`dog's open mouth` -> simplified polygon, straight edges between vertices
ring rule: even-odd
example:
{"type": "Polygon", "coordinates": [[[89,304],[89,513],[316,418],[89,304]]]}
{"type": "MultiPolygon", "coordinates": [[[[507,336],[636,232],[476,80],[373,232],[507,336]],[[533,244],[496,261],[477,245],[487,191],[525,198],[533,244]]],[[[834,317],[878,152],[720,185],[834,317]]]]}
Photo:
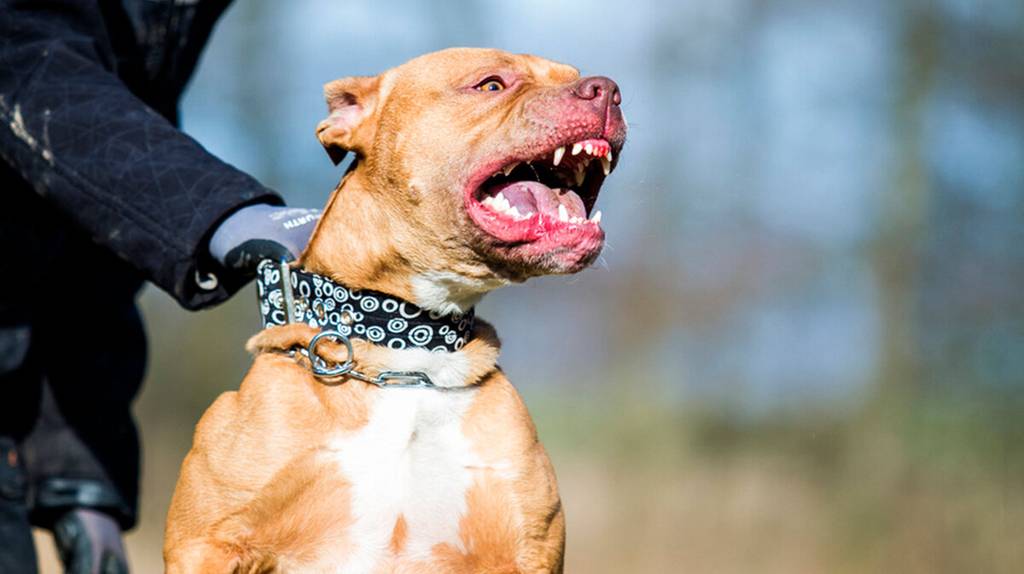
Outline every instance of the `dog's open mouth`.
{"type": "Polygon", "coordinates": [[[545,237],[564,236],[565,241],[582,236],[604,235],[600,228],[601,212],[594,208],[601,185],[614,166],[612,145],[604,139],[585,139],[549,150],[536,158],[511,160],[500,164],[495,172],[470,191],[468,198],[468,210],[476,225],[488,234],[502,241],[513,243],[531,242],[545,237]]]}

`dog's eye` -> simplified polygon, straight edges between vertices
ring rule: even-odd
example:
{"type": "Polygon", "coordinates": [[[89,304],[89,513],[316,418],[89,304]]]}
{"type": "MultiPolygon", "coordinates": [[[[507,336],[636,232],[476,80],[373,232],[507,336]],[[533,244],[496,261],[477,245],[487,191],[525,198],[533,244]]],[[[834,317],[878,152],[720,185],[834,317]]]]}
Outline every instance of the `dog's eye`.
{"type": "Polygon", "coordinates": [[[503,81],[498,76],[490,76],[474,87],[479,91],[486,92],[497,92],[505,89],[506,87],[503,81]]]}

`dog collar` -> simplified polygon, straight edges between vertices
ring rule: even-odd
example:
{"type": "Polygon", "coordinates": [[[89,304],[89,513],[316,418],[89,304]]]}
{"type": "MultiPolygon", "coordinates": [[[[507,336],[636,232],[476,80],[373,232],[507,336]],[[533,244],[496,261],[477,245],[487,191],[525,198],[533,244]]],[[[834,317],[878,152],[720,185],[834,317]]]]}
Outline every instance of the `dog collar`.
{"type": "Polygon", "coordinates": [[[442,315],[421,308],[407,301],[376,291],[351,289],[318,274],[292,268],[288,263],[265,260],[258,265],[256,283],[261,316],[263,327],[296,323],[304,323],[321,330],[333,330],[347,337],[362,339],[394,349],[422,348],[440,352],[452,352],[460,350],[471,337],[475,317],[473,308],[463,314],[442,315]]]}

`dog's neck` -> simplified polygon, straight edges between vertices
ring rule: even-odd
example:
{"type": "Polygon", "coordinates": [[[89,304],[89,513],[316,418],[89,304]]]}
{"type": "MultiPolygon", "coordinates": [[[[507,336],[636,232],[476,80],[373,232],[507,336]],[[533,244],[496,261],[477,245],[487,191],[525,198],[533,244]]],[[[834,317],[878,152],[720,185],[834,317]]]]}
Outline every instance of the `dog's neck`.
{"type": "Polygon", "coordinates": [[[299,262],[307,270],[327,276],[337,282],[352,288],[380,291],[413,303],[425,309],[445,314],[468,311],[488,292],[505,284],[504,280],[492,278],[475,262],[466,262],[466,257],[444,251],[425,238],[434,236],[428,224],[406,216],[396,199],[389,200],[357,168],[344,177],[328,203],[320,222],[299,262]]]}

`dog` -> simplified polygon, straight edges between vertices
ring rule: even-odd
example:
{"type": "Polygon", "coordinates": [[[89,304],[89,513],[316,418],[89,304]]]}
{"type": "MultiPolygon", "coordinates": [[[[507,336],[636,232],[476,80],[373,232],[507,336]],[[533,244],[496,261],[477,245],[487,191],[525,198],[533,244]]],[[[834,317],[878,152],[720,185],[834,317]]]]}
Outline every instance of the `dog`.
{"type": "Polygon", "coordinates": [[[563,570],[565,520],[553,469],[522,400],[496,364],[500,346],[493,327],[472,317],[473,307],[486,292],[539,275],[576,273],[595,261],[605,240],[595,205],[601,184],[618,163],[627,132],[618,85],[606,77],[582,77],[574,67],[537,57],[487,49],[454,48],[421,56],[379,75],[335,80],[324,87],[330,115],[317,126],[318,138],[336,164],[349,152],[356,157],[331,197],[306,250],[295,263],[261,267],[265,313],[288,320],[268,326],[247,343],[255,361],[237,391],[222,394],[202,416],[183,466],[167,518],[164,558],[169,573],[343,572],[348,573],[549,573],[563,570]],[[316,319],[330,316],[332,329],[328,334],[316,319]],[[387,323],[361,325],[373,313],[387,323]]]}

